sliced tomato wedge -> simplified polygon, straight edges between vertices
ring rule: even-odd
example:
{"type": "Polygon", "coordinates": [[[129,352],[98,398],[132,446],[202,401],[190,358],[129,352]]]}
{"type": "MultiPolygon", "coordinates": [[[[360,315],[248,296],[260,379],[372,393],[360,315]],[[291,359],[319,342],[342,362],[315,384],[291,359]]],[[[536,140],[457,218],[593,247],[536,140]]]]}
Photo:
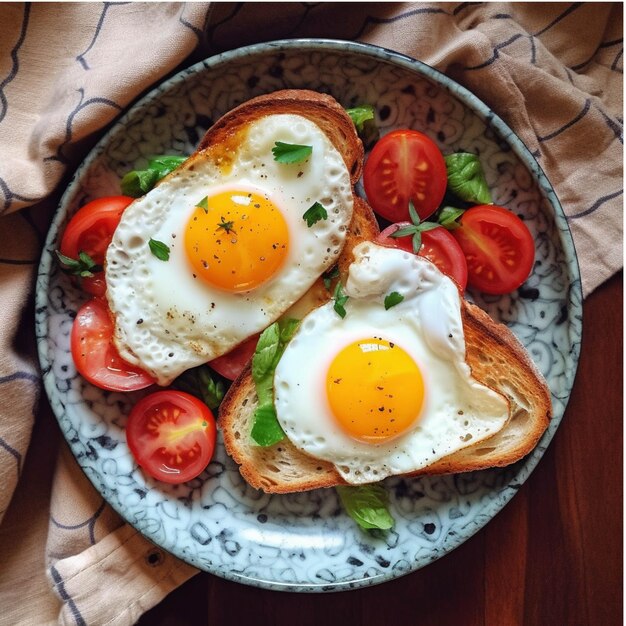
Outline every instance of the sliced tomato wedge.
{"type": "Polygon", "coordinates": [[[535,250],[532,235],[522,220],[506,208],[493,205],[481,205],[468,209],[459,219],[460,227],[451,232],[459,244],[466,258],[468,267],[468,285],[485,293],[498,295],[508,293],[518,288],[528,277],[534,264],[535,250]]]}
{"type": "MultiPolygon", "coordinates": [[[[445,228],[441,226],[421,233],[422,244],[418,254],[434,263],[441,271],[455,281],[461,292],[465,290],[467,284],[468,270],[464,254],[456,240],[445,228]]],[[[401,228],[412,225],[408,222],[403,222],[390,225],[378,235],[377,242],[387,246],[397,247],[409,252],[413,252],[412,236],[395,238],[391,235],[401,228]]]]}
{"type": "Polygon", "coordinates": [[[126,427],[127,442],[131,452],[138,464],[151,476],[163,482],[174,484],[182,483],[198,476],[207,466],[213,455],[216,439],[216,424],[212,412],[202,401],[187,393],[174,390],[165,390],[153,393],[140,400],[133,408],[129,416],[126,427]]]}
{"type": "MultiPolygon", "coordinates": [[[[79,253],[84,252],[99,266],[103,265],[106,252],[124,210],[135,199],[125,196],[112,196],[97,199],[86,204],[72,217],[65,230],[61,241],[60,252],[64,255],[76,261],[79,257],[79,253]]],[[[93,295],[100,296],[104,294],[106,287],[103,271],[95,272],[93,277],[85,277],[81,279],[82,288],[87,292],[93,295]]]]}
{"type": "Polygon", "coordinates": [[[447,171],[443,156],[436,144],[426,135],[415,130],[403,129],[390,132],[377,142],[371,152],[364,167],[363,180],[364,188],[369,202],[375,212],[392,222],[409,220],[408,205],[412,201],[421,220],[427,219],[440,205],[445,193],[447,184],[447,171]]]}
{"type": "Polygon", "coordinates": [[[71,338],[71,350],[73,359],[78,372],[91,383],[103,389],[115,391],[132,391],[147,387],[155,383],[154,379],[144,371],[124,361],[113,343],[114,326],[105,300],[94,297],[80,308],[72,325],[71,338]]]}
{"type": "Polygon", "coordinates": [[[212,360],[208,364],[212,369],[225,378],[231,380],[235,380],[243,370],[248,362],[252,357],[258,342],[259,334],[256,334],[240,344],[228,353],[212,360]]]}

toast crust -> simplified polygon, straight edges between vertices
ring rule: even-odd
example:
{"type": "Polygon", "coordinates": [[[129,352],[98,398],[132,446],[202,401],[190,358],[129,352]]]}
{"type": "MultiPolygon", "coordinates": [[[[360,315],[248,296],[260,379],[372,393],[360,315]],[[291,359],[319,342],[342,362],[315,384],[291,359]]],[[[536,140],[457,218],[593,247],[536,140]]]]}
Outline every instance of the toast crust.
{"type": "MultiPolygon", "coordinates": [[[[532,450],[547,427],[551,417],[551,401],[547,384],[522,345],[507,327],[492,320],[487,313],[466,301],[462,301],[462,317],[466,342],[466,359],[474,377],[482,383],[503,394],[509,401],[511,408],[509,421],[502,431],[483,441],[447,456],[408,476],[458,473],[508,465],[522,458],[532,450]]],[[[227,452],[239,464],[241,474],[251,486],[269,493],[284,493],[297,492],[346,484],[330,463],[313,458],[298,449],[286,438],[274,446],[263,448],[254,444],[249,435],[252,425],[252,415],[257,404],[256,393],[249,365],[231,387],[220,407],[220,423],[227,452]]]]}
{"type": "Polygon", "coordinates": [[[319,126],[343,157],[349,173],[353,187],[361,176],[364,156],[363,144],[358,136],[353,122],[341,105],[331,96],[309,90],[289,89],[258,96],[245,102],[226,113],[208,130],[198,145],[197,153],[209,149],[212,144],[228,144],[229,139],[242,127],[259,118],[270,115],[286,113],[300,115],[310,120],[319,126]]]}

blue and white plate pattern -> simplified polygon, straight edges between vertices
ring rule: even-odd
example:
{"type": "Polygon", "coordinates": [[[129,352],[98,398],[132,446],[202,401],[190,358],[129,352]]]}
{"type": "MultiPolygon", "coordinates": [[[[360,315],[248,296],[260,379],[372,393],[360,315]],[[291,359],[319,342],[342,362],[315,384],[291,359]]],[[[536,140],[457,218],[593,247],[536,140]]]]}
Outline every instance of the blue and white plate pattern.
{"type": "Polygon", "coordinates": [[[462,87],[430,67],[402,55],[371,46],[327,40],[293,40],[256,45],[221,54],[186,69],[151,92],[129,110],[89,154],[68,187],[49,232],[38,275],[36,331],[46,391],[61,428],[80,466],[112,507],[153,542],[196,567],[228,579],[270,589],[294,591],[336,591],[379,583],[418,569],[449,552],[485,525],[512,497],[540,459],[560,423],[573,383],[580,348],[582,319],[582,298],[577,260],[565,217],[549,181],[524,145],[493,111],[462,87]],[[537,448],[524,460],[507,468],[459,475],[385,481],[396,525],[392,532],[365,534],[343,513],[334,489],[284,496],[270,496],[249,488],[219,443],[215,458],[199,479],[174,487],[151,480],[135,464],[125,443],[124,428],[127,413],[139,394],[108,393],[97,389],[77,375],[70,355],[69,336],[74,313],[85,299],[54,263],[54,251],[69,217],[89,199],[120,193],[119,180],[126,171],[144,165],[147,157],[157,154],[190,154],[207,128],[225,112],[251,97],[283,88],[307,88],[331,94],[345,106],[373,103],[382,134],[397,127],[411,127],[428,133],[446,153],[461,150],[479,153],[496,203],[505,205],[525,220],[536,240],[537,258],[532,277],[515,293],[501,297],[469,296],[498,320],[508,325],[525,345],[550,385],[555,416],[537,448]]]}

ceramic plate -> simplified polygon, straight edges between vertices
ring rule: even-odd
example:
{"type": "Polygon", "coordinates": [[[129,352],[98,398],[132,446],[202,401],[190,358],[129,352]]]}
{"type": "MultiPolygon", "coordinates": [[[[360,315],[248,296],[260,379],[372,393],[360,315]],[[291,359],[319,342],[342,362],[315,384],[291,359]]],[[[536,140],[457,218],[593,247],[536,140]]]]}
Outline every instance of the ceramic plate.
{"type": "Polygon", "coordinates": [[[81,165],[63,197],[46,242],[38,278],[36,331],[46,390],[62,430],[80,466],[110,505],[150,540],[193,565],[224,578],[265,588],[295,591],[333,591],[376,584],[421,568],[456,547],[487,523],[508,502],[541,458],[563,415],[574,378],[580,348],[582,300],[577,262],[569,228],[551,185],[529,151],[497,115],[466,90],[425,64],[380,48],[338,41],[298,40],[256,45],[215,56],[186,70],[156,88],[122,116],[81,165]],[[200,478],[176,487],[151,481],[133,462],[124,439],[125,418],[137,395],[102,392],[77,376],[70,354],[69,335],[74,313],[85,298],[59,270],[52,257],[68,219],[85,201],[119,192],[119,180],[126,171],[145,164],[146,157],[157,154],[189,154],[212,122],[229,109],[253,96],[283,88],[307,88],[330,93],[346,107],[368,102],[376,107],[381,134],[398,127],[413,127],[429,134],[446,154],[459,149],[480,154],[495,201],[524,217],[536,240],[537,262],[526,284],[510,296],[482,298],[470,292],[470,297],[518,335],[549,382],[555,417],[536,449],[521,462],[507,468],[450,476],[385,481],[396,523],[391,533],[365,534],[342,512],[334,489],[284,496],[269,496],[248,487],[219,444],[215,458],[200,478]]]}

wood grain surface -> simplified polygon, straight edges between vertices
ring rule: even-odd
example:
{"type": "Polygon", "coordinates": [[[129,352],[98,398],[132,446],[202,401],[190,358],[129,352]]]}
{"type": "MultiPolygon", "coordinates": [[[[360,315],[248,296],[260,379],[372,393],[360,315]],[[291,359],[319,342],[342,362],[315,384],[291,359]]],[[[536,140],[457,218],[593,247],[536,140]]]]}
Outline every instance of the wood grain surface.
{"type": "Polygon", "coordinates": [[[603,626],[622,624],[623,506],[623,276],[618,274],[593,293],[584,303],[582,352],[574,388],[562,422],[545,456],[515,497],[487,526],[450,554],[419,571],[372,588],[323,595],[274,592],[241,585],[201,573],[176,590],[140,619],[139,626],[244,624],[282,626],[350,626],[403,623],[424,626],[526,625],[603,626]]]}

